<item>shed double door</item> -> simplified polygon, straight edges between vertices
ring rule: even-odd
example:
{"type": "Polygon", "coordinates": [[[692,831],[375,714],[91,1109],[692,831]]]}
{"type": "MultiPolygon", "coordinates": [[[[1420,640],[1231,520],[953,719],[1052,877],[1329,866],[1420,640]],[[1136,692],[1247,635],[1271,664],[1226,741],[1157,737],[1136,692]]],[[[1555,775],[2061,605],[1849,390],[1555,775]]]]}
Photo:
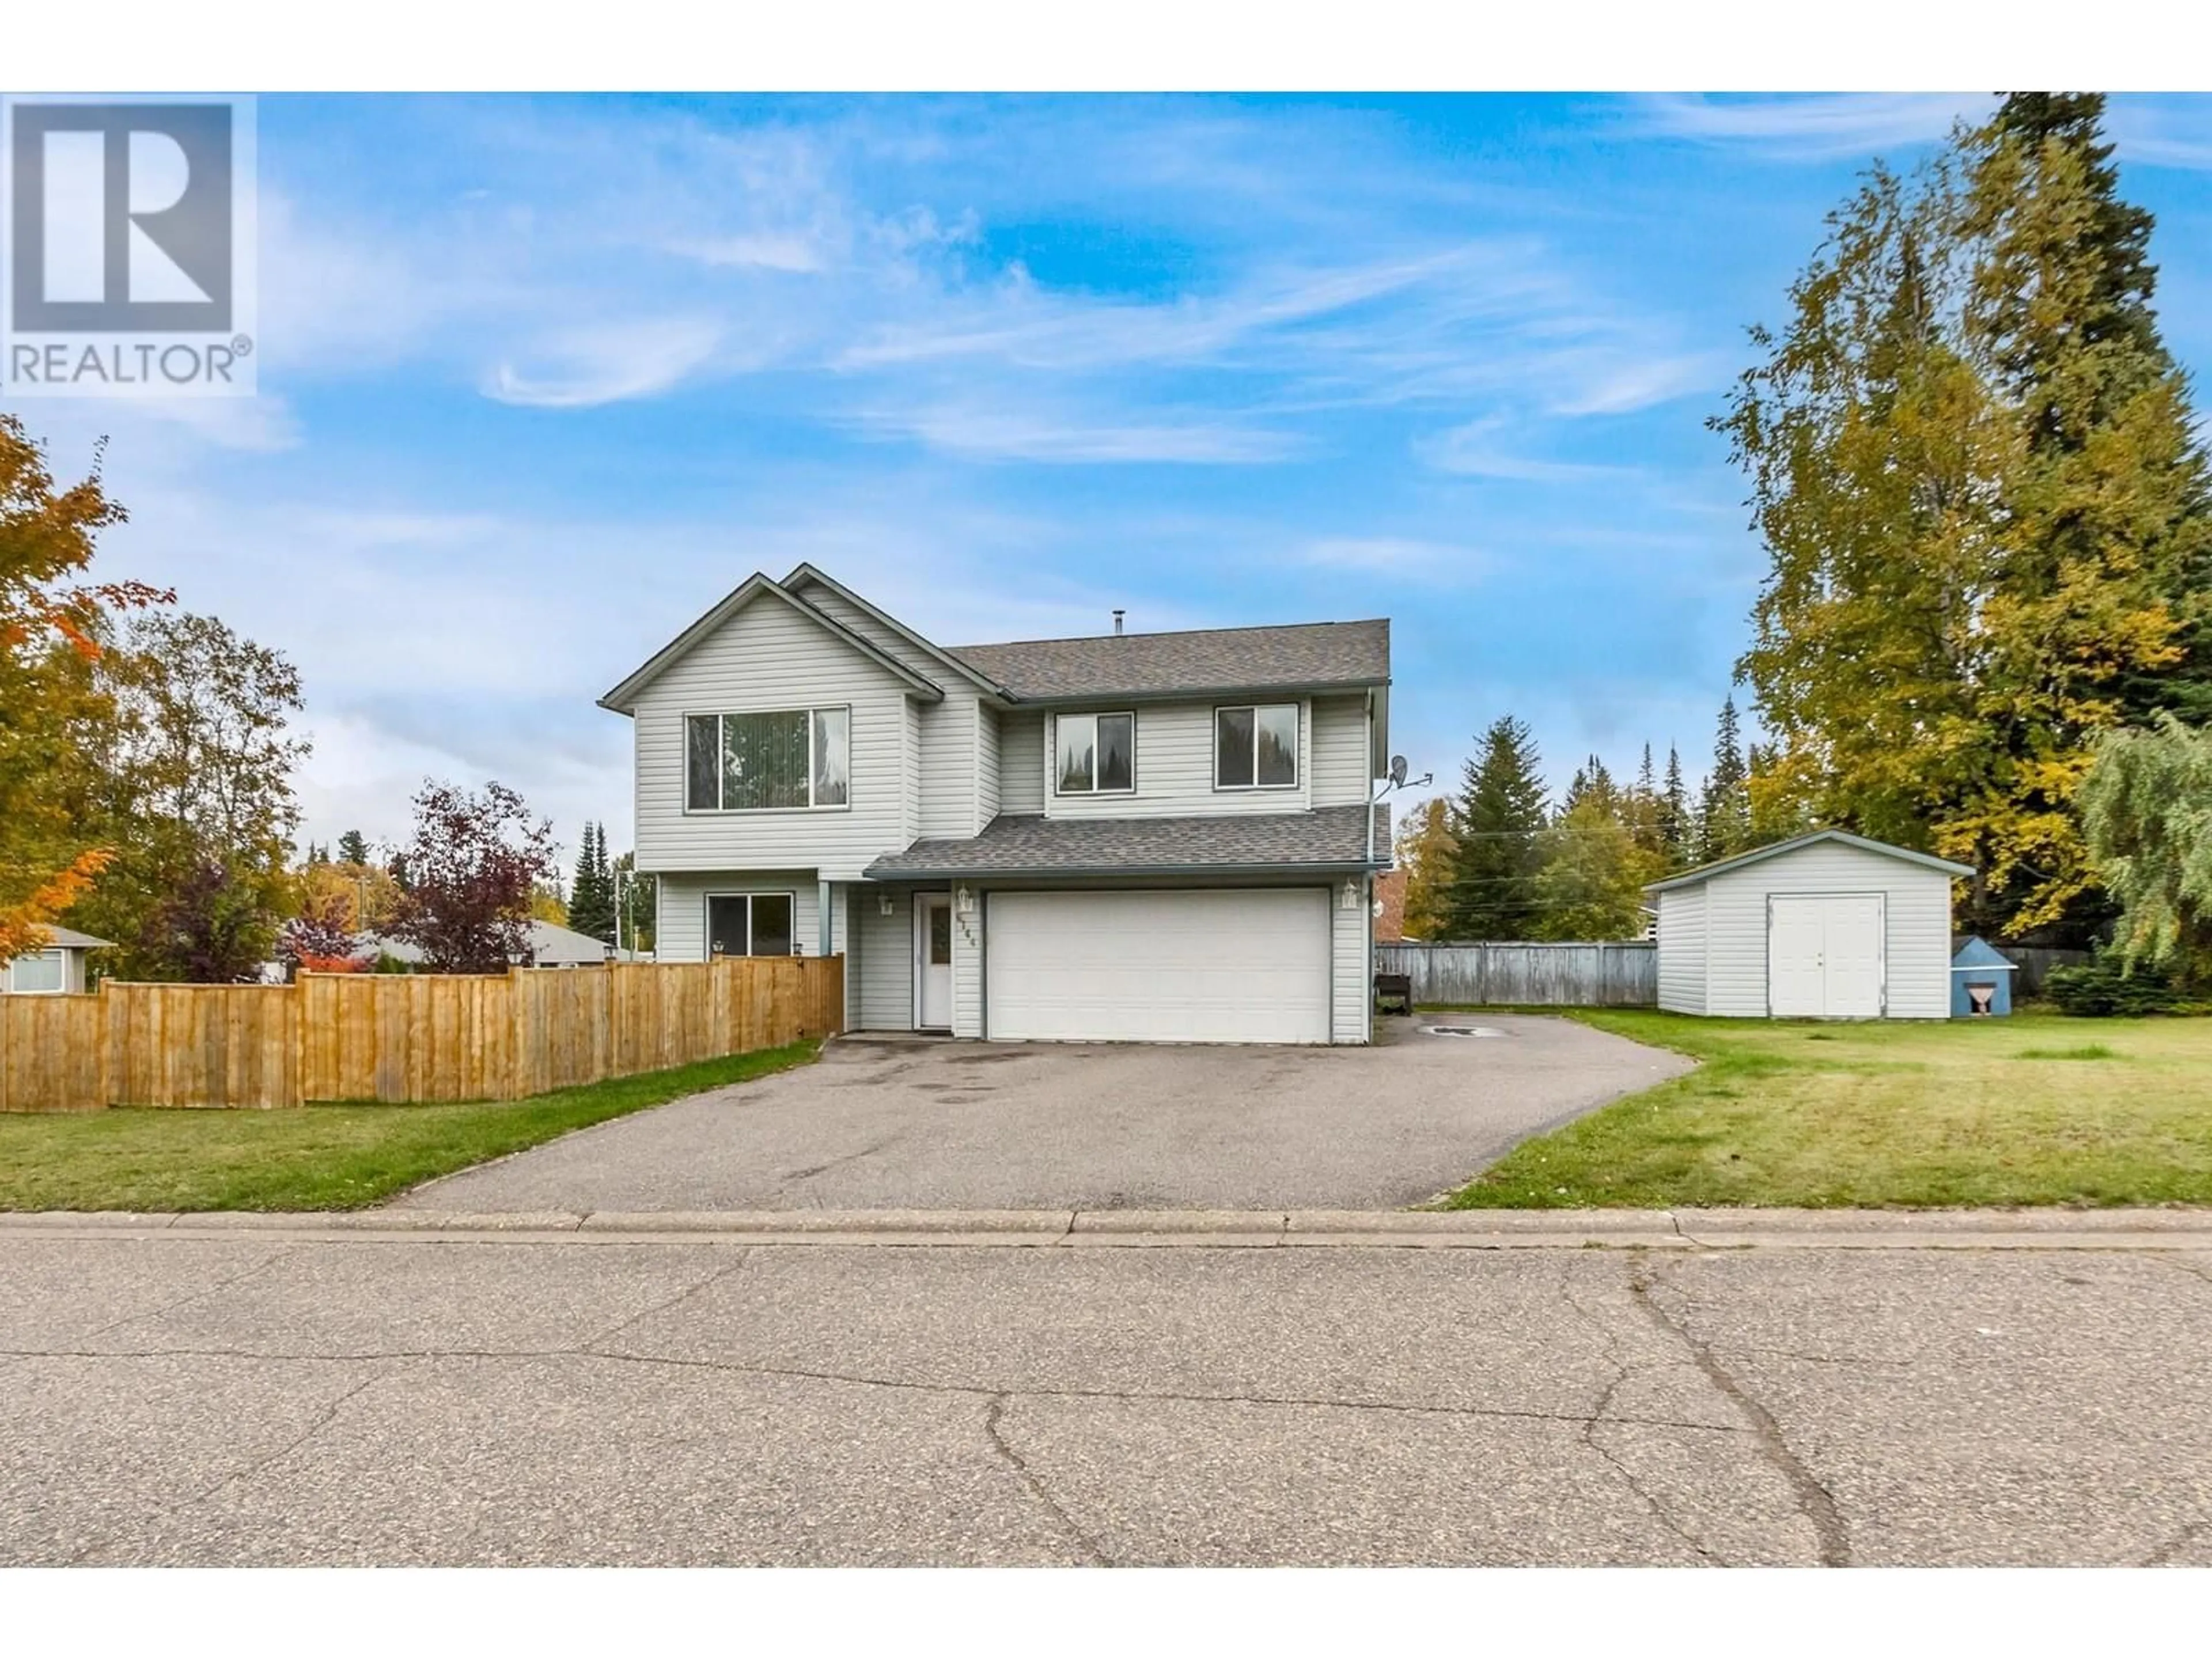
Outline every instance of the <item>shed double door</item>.
{"type": "Polygon", "coordinates": [[[1881,1016],[1885,974],[1883,897],[1880,895],[1773,895],[1769,898],[1768,1011],[1774,1017],[1873,1018],[1881,1016]]]}

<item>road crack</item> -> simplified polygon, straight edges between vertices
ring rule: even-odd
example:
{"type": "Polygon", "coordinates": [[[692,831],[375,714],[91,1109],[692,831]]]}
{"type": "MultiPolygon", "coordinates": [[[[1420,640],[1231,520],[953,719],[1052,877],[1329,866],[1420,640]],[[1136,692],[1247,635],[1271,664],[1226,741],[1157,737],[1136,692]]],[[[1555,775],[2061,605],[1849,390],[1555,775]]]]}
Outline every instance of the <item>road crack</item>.
{"type": "MultiPolygon", "coordinates": [[[[1584,1425],[1595,1420],[1589,1413],[1304,1395],[1042,1387],[1010,1390],[991,1384],[927,1382],[854,1372],[580,1346],[558,1347],[386,1349],[328,1352],[213,1348],[0,1350],[0,1358],[99,1360],[189,1357],[242,1360],[345,1364],[386,1360],[435,1360],[596,1359],[621,1364],[714,1370],[736,1374],[942,1395],[987,1397],[1005,1392],[1037,1399],[1207,1405],[1218,1404],[1584,1425]]],[[[1614,1425],[1671,1428],[1719,1435],[1747,1435],[1750,1429],[1655,1417],[1610,1416],[1602,1420],[1614,1425]]]]}
{"type": "Polygon", "coordinates": [[[1068,1536],[1091,1565],[1105,1566],[1115,1565],[1097,1541],[1075,1521],[1024,1458],[1011,1445],[1003,1431],[1002,1419],[1006,1403],[1012,1396],[1004,1390],[988,1396],[983,1424],[986,1438],[1068,1536]]]}
{"type": "Polygon", "coordinates": [[[1709,1548],[1648,1486],[1624,1459],[1598,1439],[1598,1430],[1612,1420],[1609,1415],[1613,1401],[1638,1367],[1632,1365],[1621,1353],[1619,1342],[1610,1326],[1589,1310],[1575,1295],[1571,1282],[1572,1263],[1562,1261],[1561,1298],[1596,1335],[1615,1374],[1604,1388],[1580,1434],[1584,1447],[1607,1463],[1659,1522],[1707,1564],[1725,1565],[1729,1564],[1709,1548]]]}
{"type": "Polygon", "coordinates": [[[1629,1287],[1632,1298],[1657,1327],[1682,1344],[1711,1385],[1731,1401],[1751,1424],[1755,1438],[1767,1461],[1791,1486],[1801,1512],[1814,1529],[1818,1540],[1821,1565],[1839,1567],[1850,1565],[1848,1528],[1834,1497],[1789,1444],[1775,1417],[1723,1366],[1708,1346],[1666,1311],[1651,1295],[1652,1276],[1649,1267],[1641,1266],[1632,1274],[1629,1287]]]}

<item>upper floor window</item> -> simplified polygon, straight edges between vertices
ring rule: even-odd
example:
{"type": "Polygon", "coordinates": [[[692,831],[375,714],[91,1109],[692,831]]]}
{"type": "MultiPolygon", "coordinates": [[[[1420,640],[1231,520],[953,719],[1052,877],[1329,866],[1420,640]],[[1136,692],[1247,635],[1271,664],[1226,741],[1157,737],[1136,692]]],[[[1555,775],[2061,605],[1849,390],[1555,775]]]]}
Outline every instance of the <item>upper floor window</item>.
{"type": "Polygon", "coordinates": [[[1215,782],[1216,788],[1294,788],[1298,783],[1300,708],[1295,703],[1218,708],[1216,711],[1215,782]]]}
{"type": "Polygon", "coordinates": [[[692,811],[741,811],[845,807],[849,804],[849,709],[836,708],[686,716],[686,807],[692,811]]]}
{"type": "Polygon", "coordinates": [[[1057,793],[1127,793],[1133,789],[1134,714],[1060,714],[1055,718],[1057,762],[1055,773],[1057,793]]]}

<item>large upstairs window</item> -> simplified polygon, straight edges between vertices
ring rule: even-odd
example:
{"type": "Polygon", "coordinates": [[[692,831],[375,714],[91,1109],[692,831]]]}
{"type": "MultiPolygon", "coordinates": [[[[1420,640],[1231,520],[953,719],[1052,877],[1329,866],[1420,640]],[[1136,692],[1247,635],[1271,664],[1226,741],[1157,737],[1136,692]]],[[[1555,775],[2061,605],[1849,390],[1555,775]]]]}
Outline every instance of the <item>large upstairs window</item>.
{"type": "Polygon", "coordinates": [[[688,715],[685,720],[686,807],[694,811],[844,808],[849,804],[850,716],[848,708],[836,708],[688,715]]]}
{"type": "Polygon", "coordinates": [[[1298,782],[1300,707],[1295,703],[1218,707],[1215,712],[1215,787],[1218,789],[1295,788],[1298,782]]]}
{"type": "Polygon", "coordinates": [[[1113,714],[1065,714],[1055,716],[1056,745],[1055,789],[1061,795],[1126,793],[1133,791],[1134,714],[1130,713],[1113,714]]]}

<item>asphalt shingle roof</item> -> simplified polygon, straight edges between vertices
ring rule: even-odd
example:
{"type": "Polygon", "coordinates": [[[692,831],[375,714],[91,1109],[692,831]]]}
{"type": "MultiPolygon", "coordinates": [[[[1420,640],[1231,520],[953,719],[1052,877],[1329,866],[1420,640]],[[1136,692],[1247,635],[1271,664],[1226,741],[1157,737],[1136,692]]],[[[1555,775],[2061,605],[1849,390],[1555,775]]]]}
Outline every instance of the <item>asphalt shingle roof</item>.
{"type": "Polygon", "coordinates": [[[1076,638],[946,647],[948,653],[1003,686],[1018,699],[1139,696],[1384,684],[1389,678],[1389,621],[1374,620],[1076,638]]]}
{"type": "MultiPolygon", "coordinates": [[[[1131,819],[1048,818],[1036,815],[1000,814],[974,838],[919,840],[901,853],[878,857],[863,872],[872,879],[1037,874],[1088,875],[1126,872],[1221,872],[1279,867],[1365,866],[1370,858],[1361,805],[1356,804],[1280,814],[1243,813],[1131,819]]],[[[1373,858],[1387,865],[1390,848],[1389,808],[1376,806],[1373,858]]]]}

